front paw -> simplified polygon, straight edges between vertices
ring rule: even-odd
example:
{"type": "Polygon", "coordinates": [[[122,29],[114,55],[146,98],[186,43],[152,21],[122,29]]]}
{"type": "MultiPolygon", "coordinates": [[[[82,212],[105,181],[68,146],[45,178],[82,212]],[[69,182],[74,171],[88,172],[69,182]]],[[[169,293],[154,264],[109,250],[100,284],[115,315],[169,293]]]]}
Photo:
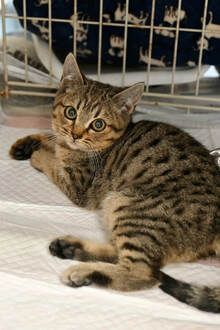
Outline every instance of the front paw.
{"type": "Polygon", "coordinates": [[[74,266],[69,267],[61,276],[61,282],[68,286],[75,287],[87,286],[93,284],[97,285],[101,287],[107,287],[111,285],[112,279],[106,274],[101,270],[96,269],[96,265],[91,263],[89,264],[85,263],[87,264],[82,264],[74,266]]]}
{"type": "Polygon", "coordinates": [[[69,286],[76,288],[78,287],[91,285],[92,284],[92,280],[90,277],[91,271],[86,268],[85,270],[82,264],[78,266],[73,266],[64,271],[60,278],[61,282],[66,285],[69,286]]]}
{"type": "Polygon", "coordinates": [[[39,149],[40,145],[40,141],[36,139],[31,136],[26,136],[26,137],[19,139],[11,146],[9,153],[12,158],[18,160],[25,160],[29,159],[34,151],[39,149]]]}
{"type": "Polygon", "coordinates": [[[83,250],[83,247],[79,240],[71,238],[71,240],[69,236],[64,236],[66,237],[61,237],[54,240],[50,243],[49,248],[50,253],[54,256],[56,256],[63,259],[73,259],[82,260],[82,258],[81,254],[83,250]]]}

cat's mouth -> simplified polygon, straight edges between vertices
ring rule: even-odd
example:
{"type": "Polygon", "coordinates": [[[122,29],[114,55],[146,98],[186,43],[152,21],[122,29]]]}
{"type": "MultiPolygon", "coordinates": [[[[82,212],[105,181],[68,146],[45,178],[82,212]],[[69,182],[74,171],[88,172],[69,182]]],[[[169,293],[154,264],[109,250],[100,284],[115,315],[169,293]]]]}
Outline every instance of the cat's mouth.
{"type": "Polygon", "coordinates": [[[91,147],[88,145],[79,140],[70,140],[72,141],[68,141],[67,143],[70,148],[70,149],[74,150],[78,150],[87,151],[91,150],[91,147]]]}

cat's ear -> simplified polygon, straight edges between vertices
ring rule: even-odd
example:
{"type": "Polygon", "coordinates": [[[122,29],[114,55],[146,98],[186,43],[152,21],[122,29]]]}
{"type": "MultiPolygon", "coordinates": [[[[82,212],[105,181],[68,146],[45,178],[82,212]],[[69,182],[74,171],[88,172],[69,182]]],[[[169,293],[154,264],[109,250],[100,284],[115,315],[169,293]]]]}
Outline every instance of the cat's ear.
{"type": "Polygon", "coordinates": [[[113,99],[117,104],[123,112],[124,111],[128,111],[126,112],[131,113],[133,112],[136,105],[140,100],[142,96],[144,89],[144,83],[140,82],[142,83],[137,83],[125,89],[113,96],[113,99]]]}
{"type": "Polygon", "coordinates": [[[63,70],[62,81],[63,79],[68,80],[74,82],[78,84],[84,84],[85,82],[85,78],[83,74],[81,72],[78,65],[76,60],[73,54],[71,53],[69,53],[66,57],[63,67],[63,70]]]}

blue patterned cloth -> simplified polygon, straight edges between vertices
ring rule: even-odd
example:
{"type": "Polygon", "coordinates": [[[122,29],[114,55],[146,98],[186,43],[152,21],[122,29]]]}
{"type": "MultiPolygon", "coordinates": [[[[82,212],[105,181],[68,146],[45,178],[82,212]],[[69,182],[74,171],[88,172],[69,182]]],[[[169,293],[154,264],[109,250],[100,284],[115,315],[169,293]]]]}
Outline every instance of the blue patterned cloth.
{"type": "MultiPolygon", "coordinates": [[[[206,31],[204,37],[202,63],[207,64],[220,65],[220,0],[209,0],[206,23],[206,31]]],[[[149,44],[150,30],[142,28],[133,28],[128,28],[127,51],[126,64],[130,67],[149,63],[149,44]]],[[[98,45],[99,25],[83,24],[78,22],[76,35],[77,49],[77,57],[81,62],[92,63],[97,63],[98,53],[98,45]]],[[[124,27],[103,26],[102,41],[102,63],[121,65],[123,60],[124,46],[124,27]]],[[[155,28],[153,34],[152,64],[159,67],[172,66],[176,32],[171,30],[162,30],[155,28]]],[[[179,38],[177,56],[177,66],[181,66],[185,65],[192,66],[198,64],[199,50],[201,43],[201,32],[193,32],[179,31],[179,38]]],[[[53,50],[59,59],[63,62],[65,57],[73,48],[73,24],[68,23],[52,22],[52,44],[53,50]]],[[[204,0],[182,0],[182,5],[180,15],[180,28],[201,29],[204,12],[204,0]]],[[[178,1],[172,0],[156,0],[154,26],[176,27],[177,22],[177,11],[178,1]]],[[[145,25],[150,25],[151,20],[152,0],[130,0],[129,7],[128,23],[132,25],[138,24],[145,25]]],[[[103,22],[125,23],[125,0],[104,0],[103,11],[103,22]]],[[[78,20],[99,21],[99,6],[100,2],[97,0],[78,0],[77,3],[78,20]]],[[[61,19],[73,19],[74,7],[74,0],[51,0],[52,4],[52,18],[61,19]]],[[[27,16],[36,17],[48,17],[48,0],[26,0],[27,16]]],[[[26,21],[28,30],[38,35],[44,40],[48,41],[49,35],[48,22],[34,19],[26,21]]],[[[15,7],[19,15],[23,16],[23,0],[14,0],[15,7]]]]}

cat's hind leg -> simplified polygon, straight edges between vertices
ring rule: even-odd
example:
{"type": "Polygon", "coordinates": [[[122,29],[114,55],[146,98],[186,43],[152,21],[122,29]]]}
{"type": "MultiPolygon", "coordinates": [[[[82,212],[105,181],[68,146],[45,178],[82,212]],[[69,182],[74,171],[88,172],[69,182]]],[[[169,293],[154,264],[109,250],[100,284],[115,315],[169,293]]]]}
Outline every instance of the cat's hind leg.
{"type": "Polygon", "coordinates": [[[115,290],[126,291],[131,291],[138,290],[146,288],[153,286],[156,282],[151,270],[146,264],[140,263],[140,264],[121,260],[118,264],[114,264],[103,262],[97,262],[81,263],[81,264],[69,267],[61,276],[61,281],[65,284],[72,287],[77,287],[94,284],[101,287],[107,287],[115,290]]]}
{"type": "Polygon", "coordinates": [[[89,262],[71,266],[61,276],[61,281],[67,285],[74,287],[76,287],[93,284],[118,290],[125,291],[131,291],[151,287],[156,281],[153,272],[155,264],[153,264],[154,256],[151,256],[152,248],[152,241],[148,236],[148,240],[146,237],[146,232],[141,232],[142,227],[134,221],[133,223],[135,227],[131,225],[132,232],[127,229],[127,221],[130,224],[131,217],[126,216],[126,223],[124,232],[121,231],[121,226],[117,227],[122,219],[121,211],[132,203],[136,203],[138,197],[128,197],[123,193],[115,192],[111,192],[102,204],[103,208],[103,220],[111,238],[111,242],[118,254],[118,259],[116,264],[112,264],[107,262],[89,262]],[[148,246],[148,250],[143,242],[146,238],[149,242],[148,246]]]}
{"type": "Polygon", "coordinates": [[[117,252],[114,246],[110,244],[98,243],[87,240],[80,239],[72,236],[64,236],[56,239],[51,242],[49,246],[49,250],[52,255],[64,259],[74,259],[80,261],[105,261],[111,263],[117,263],[117,252]]]}

